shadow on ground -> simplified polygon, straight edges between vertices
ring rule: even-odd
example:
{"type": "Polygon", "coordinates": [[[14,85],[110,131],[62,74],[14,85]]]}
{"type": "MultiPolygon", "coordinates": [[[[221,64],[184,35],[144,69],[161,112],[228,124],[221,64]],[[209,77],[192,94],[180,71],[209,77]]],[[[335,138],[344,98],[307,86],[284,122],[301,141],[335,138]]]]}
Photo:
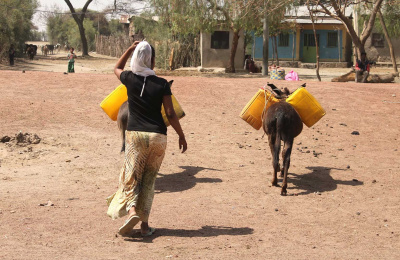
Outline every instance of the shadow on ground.
{"type": "Polygon", "coordinates": [[[306,174],[300,175],[290,173],[288,177],[288,189],[298,189],[303,191],[298,193],[298,195],[305,195],[316,192],[325,192],[332,191],[337,189],[338,185],[343,185],[356,186],[363,185],[363,182],[354,179],[346,181],[338,180],[333,179],[330,174],[332,170],[342,171],[346,171],[347,169],[334,168],[318,166],[316,167],[305,167],[312,172],[306,174]]]}
{"type": "Polygon", "coordinates": [[[204,226],[199,229],[194,230],[180,229],[157,229],[155,233],[151,236],[143,238],[139,232],[134,233],[131,237],[125,239],[125,241],[136,242],[140,242],[151,243],[155,238],[163,236],[174,237],[214,237],[223,235],[232,236],[238,236],[249,235],[253,233],[254,229],[247,227],[238,228],[218,226],[204,226]]]}
{"type": "MultiPolygon", "coordinates": [[[[0,70],[4,70],[21,71],[23,70],[28,71],[43,71],[43,69],[38,69],[38,65],[33,61],[31,61],[27,59],[17,59],[14,66],[4,65],[0,64],[0,70]]],[[[54,65],[50,64],[40,64],[40,66],[45,67],[50,67],[54,65]]],[[[38,59],[35,58],[36,62],[38,59]]]]}
{"type": "Polygon", "coordinates": [[[218,178],[197,178],[195,175],[201,171],[205,170],[214,171],[221,171],[216,169],[210,168],[199,167],[187,166],[179,166],[183,171],[177,173],[171,174],[165,174],[159,173],[159,177],[156,180],[155,189],[156,193],[169,192],[179,192],[191,189],[198,183],[209,183],[222,182],[222,180],[218,178]]]}

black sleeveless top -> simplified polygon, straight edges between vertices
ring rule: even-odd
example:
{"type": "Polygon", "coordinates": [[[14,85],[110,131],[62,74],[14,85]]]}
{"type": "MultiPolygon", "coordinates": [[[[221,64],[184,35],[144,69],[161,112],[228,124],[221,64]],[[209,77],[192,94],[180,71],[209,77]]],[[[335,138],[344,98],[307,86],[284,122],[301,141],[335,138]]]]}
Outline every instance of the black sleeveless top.
{"type": "Polygon", "coordinates": [[[139,131],[159,133],[166,135],[167,131],[167,127],[166,127],[161,114],[161,108],[164,95],[172,95],[169,83],[165,79],[155,76],[150,76],[146,77],[145,85],[143,89],[143,86],[145,78],[137,75],[130,71],[125,71],[121,73],[120,78],[121,82],[125,85],[127,89],[129,108],[129,115],[127,129],[129,131],[139,131]]]}

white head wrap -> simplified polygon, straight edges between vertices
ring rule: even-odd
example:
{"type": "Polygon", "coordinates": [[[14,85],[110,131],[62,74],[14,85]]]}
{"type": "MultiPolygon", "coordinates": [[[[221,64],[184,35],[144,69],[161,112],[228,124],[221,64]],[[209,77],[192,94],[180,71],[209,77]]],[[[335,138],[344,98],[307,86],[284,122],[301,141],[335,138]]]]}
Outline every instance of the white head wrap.
{"type": "Polygon", "coordinates": [[[132,72],[137,75],[145,77],[144,78],[144,82],[140,96],[142,96],[146,81],[146,77],[148,76],[155,75],[155,73],[151,68],[151,62],[152,52],[150,44],[146,41],[141,41],[136,47],[134,51],[131,60],[131,64],[130,62],[132,72]]]}

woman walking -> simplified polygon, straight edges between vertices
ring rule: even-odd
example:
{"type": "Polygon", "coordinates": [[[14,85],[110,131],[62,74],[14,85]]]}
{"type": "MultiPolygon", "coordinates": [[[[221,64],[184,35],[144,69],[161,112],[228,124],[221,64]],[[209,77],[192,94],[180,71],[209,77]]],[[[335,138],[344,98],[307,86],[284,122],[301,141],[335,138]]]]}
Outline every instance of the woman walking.
{"type": "Polygon", "coordinates": [[[182,149],[182,153],[186,151],[187,145],[184,134],[174,110],[171,98],[170,84],[164,79],[156,76],[153,70],[155,65],[155,52],[153,47],[146,41],[139,42],[135,41],[121,57],[114,68],[114,72],[127,89],[129,108],[129,114],[125,145],[125,161],[120,173],[118,191],[107,199],[109,207],[107,214],[113,219],[128,215],[126,222],[119,230],[119,234],[123,236],[129,235],[136,224],[141,220],[141,236],[148,236],[153,234],[155,229],[149,226],[148,221],[154,195],[154,184],[165,153],[167,141],[167,130],[161,114],[161,105],[164,105],[165,112],[171,125],[179,136],[179,149],[182,149]],[[125,65],[132,52],[131,71],[124,71],[125,65]]]}

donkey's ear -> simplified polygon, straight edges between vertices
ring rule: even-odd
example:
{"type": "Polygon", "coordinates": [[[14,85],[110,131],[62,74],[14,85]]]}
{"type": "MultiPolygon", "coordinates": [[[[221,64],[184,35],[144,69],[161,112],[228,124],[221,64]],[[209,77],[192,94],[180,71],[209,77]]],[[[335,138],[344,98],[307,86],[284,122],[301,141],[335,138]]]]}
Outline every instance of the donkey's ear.
{"type": "Polygon", "coordinates": [[[172,80],[168,82],[171,87],[173,85],[171,84],[175,81],[173,80],[172,80]]]}
{"type": "Polygon", "coordinates": [[[283,90],[284,94],[286,94],[288,96],[291,94],[288,88],[286,87],[285,86],[283,90]]]}

